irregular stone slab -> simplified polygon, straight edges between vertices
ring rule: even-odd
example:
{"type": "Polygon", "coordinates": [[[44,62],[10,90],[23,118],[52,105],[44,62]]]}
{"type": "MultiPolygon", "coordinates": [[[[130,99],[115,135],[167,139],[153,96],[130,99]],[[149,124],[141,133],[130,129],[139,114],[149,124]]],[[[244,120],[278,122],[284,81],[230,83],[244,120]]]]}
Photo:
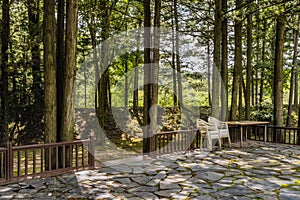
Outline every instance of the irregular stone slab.
{"type": "Polygon", "coordinates": [[[300,191],[290,190],[286,189],[282,189],[281,191],[280,189],[280,194],[279,196],[281,200],[300,200],[300,191]]]}
{"type": "Polygon", "coordinates": [[[202,195],[200,196],[199,196],[191,198],[191,200],[214,200],[216,199],[208,195],[202,195]]]}
{"type": "Polygon", "coordinates": [[[209,181],[210,182],[214,182],[220,180],[224,175],[224,174],[216,172],[198,172],[197,175],[197,177],[203,180],[209,181]]]}
{"type": "Polygon", "coordinates": [[[159,185],[161,186],[159,188],[162,190],[177,189],[181,189],[181,187],[177,184],[172,183],[165,181],[162,182],[161,181],[159,185]]]}
{"type": "Polygon", "coordinates": [[[128,166],[123,164],[123,165],[110,166],[111,168],[117,172],[126,173],[132,173],[133,172],[132,168],[128,166]]]}
{"type": "Polygon", "coordinates": [[[176,174],[172,175],[166,176],[168,177],[164,180],[166,181],[175,183],[182,182],[186,181],[187,180],[193,176],[191,175],[185,175],[176,174]]]}
{"type": "Polygon", "coordinates": [[[143,176],[131,178],[132,180],[140,185],[146,185],[152,178],[148,176],[145,175],[143,176]]]}
{"type": "Polygon", "coordinates": [[[276,184],[266,180],[262,180],[262,179],[260,180],[250,180],[245,182],[245,186],[246,186],[254,190],[269,191],[274,191],[280,189],[280,185],[276,184]]]}
{"type": "Polygon", "coordinates": [[[254,193],[254,191],[245,187],[246,186],[242,186],[238,185],[240,186],[235,186],[221,190],[225,193],[227,193],[233,196],[243,196],[249,194],[254,193]]]}
{"type": "Polygon", "coordinates": [[[140,174],[144,173],[144,168],[142,167],[133,167],[132,170],[133,170],[133,174],[140,174]]]}
{"type": "Polygon", "coordinates": [[[164,197],[168,198],[173,197],[176,193],[180,192],[180,189],[173,189],[169,190],[164,190],[155,192],[155,194],[159,196],[160,197],[164,197]]]}
{"type": "Polygon", "coordinates": [[[97,193],[99,194],[95,195],[95,199],[101,199],[114,198],[114,196],[112,194],[108,193],[97,193]]]}
{"type": "Polygon", "coordinates": [[[152,193],[148,192],[135,192],[131,193],[138,197],[145,199],[159,199],[157,196],[152,193]]]}
{"type": "Polygon", "coordinates": [[[145,186],[142,186],[138,187],[132,188],[128,190],[129,193],[136,192],[154,192],[158,190],[158,188],[154,187],[145,186]]]}

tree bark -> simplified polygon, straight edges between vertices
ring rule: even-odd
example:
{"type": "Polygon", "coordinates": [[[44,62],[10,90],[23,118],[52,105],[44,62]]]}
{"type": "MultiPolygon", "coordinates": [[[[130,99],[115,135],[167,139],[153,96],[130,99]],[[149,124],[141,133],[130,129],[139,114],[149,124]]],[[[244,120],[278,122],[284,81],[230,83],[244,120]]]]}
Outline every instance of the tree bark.
{"type": "MultiPolygon", "coordinates": [[[[151,109],[150,116],[151,119],[150,124],[150,130],[151,134],[150,137],[153,137],[157,132],[157,121],[158,113],[157,115],[158,97],[158,84],[159,74],[160,48],[160,26],[161,6],[161,0],[155,0],[155,5],[154,26],[154,43],[153,56],[152,73],[151,77],[152,79],[151,83],[152,87],[151,109]]],[[[154,151],[153,150],[153,145],[151,139],[150,141],[150,152],[154,151]]]]}
{"type": "MultiPolygon", "coordinates": [[[[296,29],[293,31],[294,41],[293,56],[293,60],[291,72],[290,86],[289,97],[288,111],[286,125],[287,127],[291,126],[291,116],[293,108],[293,100],[297,98],[293,98],[298,92],[298,87],[296,91],[294,88],[295,88],[294,85],[296,82],[295,80],[298,75],[298,73],[296,73],[297,64],[298,64],[297,60],[298,48],[298,33],[299,33],[298,29],[296,29]],[[295,91],[295,95],[294,93],[295,91]]],[[[298,98],[298,96],[296,97],[298,98]]]]}
{"type": "Polygon", "coordinates": [[[57,99],[56,90],[56,52],[55,45],[56,39],[55,34],[55,24],[56,26],[55,17],[55,0],[44,0],[44,57],[45,79],[45,143],[49,143],[56,142],[57,132],[57,122],[56,118],[57,114],[57,106],[56,97],[57,99]]]}
{"type": "Polygon", "coordinates": [[[177,78],[178,96],[178,104],[180,109],[182,102],[183,99],[182,94],[182,79],[181,68],[180,55],[179,48],[180,50],[179,37],[179,27],[178,10],[178,1],[176,0],[174,0],[174,10],[175,28],[175,42],[176,56],[176,60],[177,78]]]}
{"type": "Polygon", "coordinates": [[[10,24],[10,5],[9,0],[3,0],[2,5],[2,21],[1,26],[2,24],[1,35],[1,59],[0,80],[0,91],[1,89],[0,96],[0,131],[1,139],[0,146],[4,146],[8,140],[8,107],[8,65],[9,57],[8,52],[9,46],[10,24]]]}
{"type": "Polygon", "coordinates": [[[135,57],[135,69],[134,82],[134,86],[133,103],[133,110],[136,116],[137,118],[138,116],[138,106],[139,98],[138,100],[139,94],[138,90],[139,70],[140,50],[140,32],[138,32],[137,37],[137,51],[135,57]]]}
{"type": "Polygon", "coordinates": [[[173,8],[172,26],[172,67],[173,71],[172,75],[173,79],[173,105],[174,109],[178,104],[177,91],[177,81],[176,64],[176,57],[175,48],[176,50],[175,43],[175,39],[176,41],[175,34],[175,25],[174,21],[175,12],[175,8],[173,8]]]}
{"type": "Polygon", "coordinates": [[[246,109],[246,113],[245,117],[247,121],[248,120],[250,119],[250,106],[251,86],[252,68],[252,14],[248,14],[247,19],[247,60],[246,85],[245,104],[246,109]]]}
{"type": "Polygon", "coordinates": [[[274,71],[273,89],[274,103],[274,125],[281,126],[283,125],[283,60],[284,42],[285,22],[285,17],[286,16],[282,15],[277,18],[276,38],[275,49],[274,71]]]}
{"type": "MultiPolygon", "coordinates": [[[[297,56],[294,55],[294,60],[295,58],[294,63],[295,67],[294,73],[295,73],[294,77],[295,75],[294,92],[294,102],[295,110],[297,110],[299,102],[298,99],[298,86],[299,88],[298,81],[299,65],[298,60],[296,58],[297,56]]],[[[295,34],[297,35],[295,40],[294,43],[296,44],[297,41],[297,45],[293,47],[295,48],[298,45],[300,24],[300,18],[298,15],[297,25],[297,29],[295,30],[296,32],[295,34]]],[[[296,53],[298,53],[298,51],[299,50],[295,49],[294,48],[294,52],[295,54],[295,50],[297,51],[296,53]]]]}
{"type": "Polygon", "coordinates": [[[72,141],[74,137],[74,121],[73,92],[76,72],[76,62],[77,64],[76,57],[77,34],[78,12],[78,0],[67,0],[66,14],[66,43],[65,41],[66,53],[64,74],[63,95],[63,104],[62,121],[60,134],[61,138],[60,137],[61,141],[72,141]]]}
{"type": "Polygon", "coordinates": [[[219,111],[220,83],[219,76],[221,69],[221,49],[222,29],[222,21],[221,17],[222,7],[222,1],[216,0],[215,1],[215,14],[214,35],[214,59],[212,85],[212,116],[219,118],[219,111]]]}
{"type": "MultiPolygon", "coordinates": [[[[56,50],[55,46],[56,40],[56,35],[55,28],[56,24],[55,15],[55,0],[44,0],[44,57],[45,79],[45,87],[44,91],[45,105],[45,143],[53,143],[57,141],[57,101],[56,78],[56,50]]],[[[55,156],[55,152],[53,150],[51,155],[52,159],[51,165],[50,167],[48,152],[50,150],[46,149],[45,164],[46,169],[50,170],[55,168],[56,162],[55,156]]]]}
{"type": "MultiPolygon", "coordinates": [[[[261,41],[263,42],[262,45],[262,59],[261,61],[263,65],[263,67],[261,67],[261,77],[260,84],[261,82],[260,89],[260,96],[259,103],[261,104],[263,103],[264,89],[265,69],[264,69],[266,61],[265,60],[266,50],[265,52],[266,45],[266,41],[265,39],[261,41]]],[[[264,23],[263,27],[264,27],[263,33],[263,38],[265,38],[266,34],[266,29],[267,23],[265,19],[264,23]]]]}
{"type": "MultiPolygon", "coordinates": [[[[234,69],[233,82],[232,95],[232,99],[230,117],[231,120],[236,120],[237,118],[237,99],[239,92],[241,82],[242,66],[242,23],[240,19],[236,19],[234,28],[235,30],[235,50],[234,69]]],[[[236,0],[236,7],[239,8],[242,4],[242,0],[236,0]]],[[[238,16],[239,18],[242,16],[238,16]]]]}
{"type": "MultiPolygon", "coordinates": [[[[228,28],[227,21],[228,21],[226,16],[223,16],[222,19],[222,57],[221,62],[222,64],[221,69],[221,73],[224,87],[221,88],[221,107],[222,105],[221,114],[221,120],[225,121],[226,119],[227,121],[228,103],[228,28]]],[[[222,0],[222,13],[226,13],[227,11],[227,0],[222,0]]]]}
{"type": "Polygon", "coordinates": [[[60,135],[61,131],[62,124],[63,110],[63,89],[64,79],[65,57],[65,0],[59,0],[57,6],[57,30],[56,51],[57,76],[56,74],[57,102],[57,130],[58,136],[57,141],[61,141],[60,135]]]}
{"type": "Polygon", "coordinates": [[[126,54],[124,59],[125,75],[125,81],[124,96],[124,104],[126,111],[128,108],[128,73],[127,75],[128,71],[128,54],[126,54]]]}
{"type": "Polygon", "coordinates": [[[150,120],[149,114],[151,101],[151,88],[149,82],[150,84],[151,76],[151,58],[150,53],[151,53],[150,49],[151,41],[151,34],[150,30],[151,24],[151,19],[150,0],[144,0],[144,120],[143,141],[143,153],[149,153],[150,151],[150,132],[149,128],[150,120]]]}

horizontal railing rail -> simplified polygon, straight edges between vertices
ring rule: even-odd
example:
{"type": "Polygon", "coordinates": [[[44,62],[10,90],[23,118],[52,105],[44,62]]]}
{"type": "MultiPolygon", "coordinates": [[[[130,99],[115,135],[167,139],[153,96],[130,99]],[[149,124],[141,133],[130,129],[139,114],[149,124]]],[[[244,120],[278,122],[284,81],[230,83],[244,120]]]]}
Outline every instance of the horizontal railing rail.
{"type": "Polygon", "coordinates": [[[0,185],[18,181],[62,174],[67,172],[76,171],[94,168],[94,138],[89,138],[91,139],[70,142],[66,142],[46,144],[40,144],[21,146],[12,146],[12,143],[8,143],[6,148],[0,148],[0,185]]]}
{"type": "MultiPolygon", "coordinates": [[[[183,130],[163,132],[158,133],[154,135],[151,139],[152,151],[153,155],[170,154],[170,153],[191,151],[200,148],[200,133],[195,128],[190,130],[183,130]]],[[[300,128],[282,127],[267,125],[266,140],[265,139],[265,125],[253,125],[248,127],[244,127],[245,134],[243,140],[246,139],[250,140],[272,142],[276,143],[293,144],[300,145],[300,128]]],[[[229,127],[231,139],[232,143],[240,142],[240,128],[232,126],[233,127],[229,127]]]]}
{"type": "Polygon", "coordinates": [[[183,130],[164,132],[158,133],[154,135],[151,139],[152,149],[152,153],[155,155],[167,154],[177,152],[182,152],[191,151],[195,149],[200,147],[200,135],[195,128],[190,130],[183,130]]]}
{"type": "MultiPolygon", "coordinates": [[[[269,125],[267,128],[266,142],[270,142],[287,144],[291,144],[300,145],[300,128],[294,127],[286,127],[269,125]]],[[[264,126],[256,125],[258,126],[251,126],[251,135],[249,139],[255,140],[258,141],[263,141],[265,140],[264,135],[264,126]]]]}

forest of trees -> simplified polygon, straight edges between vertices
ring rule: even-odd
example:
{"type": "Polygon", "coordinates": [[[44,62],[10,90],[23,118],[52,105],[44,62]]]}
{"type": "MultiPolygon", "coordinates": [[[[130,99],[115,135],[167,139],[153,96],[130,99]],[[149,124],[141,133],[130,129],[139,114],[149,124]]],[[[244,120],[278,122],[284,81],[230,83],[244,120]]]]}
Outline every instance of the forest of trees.
{"type": "MultiPolygon", "coordinates": [[[[19,144],[27,144],[41,142],[50,142],[71,141],[74,137],[74,110],[78,108],[95,108],[100,125],[108,133],[119,126],[111,120],[112,107],[121,107],[129,110],[140,125],[144,127],[145,138],[158,131],[173,129],[166,127],[158,127],[159,107],[169,108],[169,116],[188,106],[183,103],[196,99],[197,105],[190,103],[193,107],[208,108],[208,114],[224,120],[240,120],[247,119],[268,121],[278,126],[300,126],[299,111],[299,52],[300,2],[296,0],[203,0],[151,0],[126,0],[122,1],[114,0],[2,0],[1,5],[0,100],[0,123],[1,145],[9,141],[19,144]],[[134,51],[127,52],[110,62],[109,54],[117,50],[110,49],[105,41],[114,36],[133,29],[143,30],[135,36],[136,46],[134,51]],[[170,30],[170,52],[164,52],[161,43],[163,39],[159,31],[163,28],[170,30]],[[197,43],[188,55],[181,53],[186,42],[179,35],[184,35],[197,43]],[[171,77],[171,90],[158,84],[159,82],[169,80],[165,77],[171,77]],[[192,87],[188,98],[183,84],[186,80],[192,87]],[[87,64],[86,60],[90,54],[94,61],[87,64]],[[201,58],[197,55],[194,51],[201,52],[201,58]],[[133,69],[134,76],[127,75],[133,69]],[[150,30],[145,27],[155,28],[150,30]]],[[[144,145],[145,152],[149,143],[146,138],[144,145]]],[[[190,117],[191,125],[196,120],[190,117]]],[[[198,118],[205,117],[200,113],[198,118]]]]}

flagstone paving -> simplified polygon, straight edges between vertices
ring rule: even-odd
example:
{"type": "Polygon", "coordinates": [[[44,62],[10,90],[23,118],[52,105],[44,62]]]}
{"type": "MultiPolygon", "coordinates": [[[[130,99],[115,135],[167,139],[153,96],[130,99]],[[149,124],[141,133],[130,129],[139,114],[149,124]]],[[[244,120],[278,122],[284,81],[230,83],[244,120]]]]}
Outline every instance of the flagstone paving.
{"type": "Polygon", "coordinates": [[[288,200],[288,199],[295,200],[300,199],[300,147],[291,145],[267,144],[256,142],[251,142],[247,147],[218,150],[211,152],[205,152],[197,151],[190,153],[162,156],[157,158],[141,157],[131,158],[115,161],[106,162],[104,167],[98,169],[59,176],[30,181],[4,186],[0,186],[0,199],[121,199],[199,199],[208,200],[215,199],[228,200],[232,199],[239,200],[260,199],[273,200],[277,199],[288,200]]]}

